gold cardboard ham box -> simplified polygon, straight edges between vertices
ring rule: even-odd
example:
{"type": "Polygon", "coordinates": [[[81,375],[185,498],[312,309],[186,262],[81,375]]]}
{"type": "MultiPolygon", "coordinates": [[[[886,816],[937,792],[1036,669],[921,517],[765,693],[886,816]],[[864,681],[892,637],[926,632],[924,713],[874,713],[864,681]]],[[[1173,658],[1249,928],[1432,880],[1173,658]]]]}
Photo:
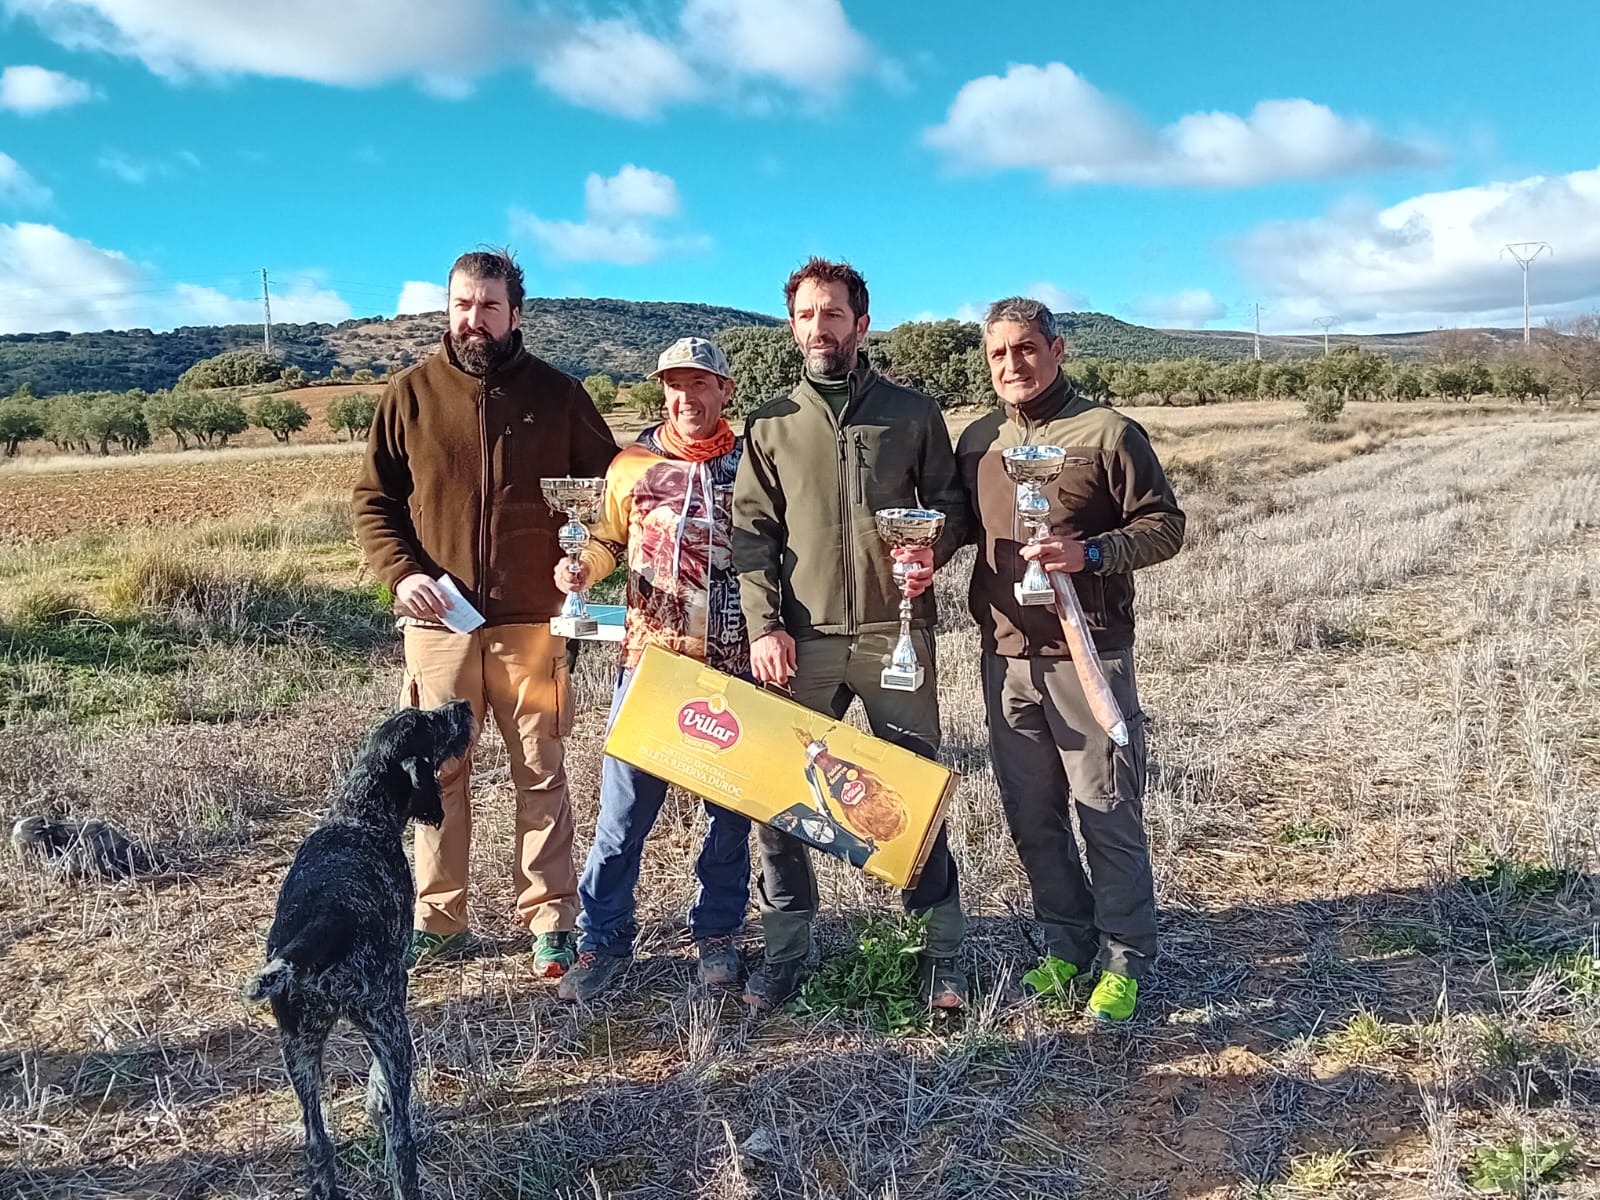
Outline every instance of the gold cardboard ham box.
{"type": "Polygon", "coordinates": [[[607,738],[604,752],[712,801],[800,838],[806,844],[846,860],[870,874],[904,889],[916,883],[959,778],[946,767],[699,662],[653,645],[646,649],[607,738]]]}

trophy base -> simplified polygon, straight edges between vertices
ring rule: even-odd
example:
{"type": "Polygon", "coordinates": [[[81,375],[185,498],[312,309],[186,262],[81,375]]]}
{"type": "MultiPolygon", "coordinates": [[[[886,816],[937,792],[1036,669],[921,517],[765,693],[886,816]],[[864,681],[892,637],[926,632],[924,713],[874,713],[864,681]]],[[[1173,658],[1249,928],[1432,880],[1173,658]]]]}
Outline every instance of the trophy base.
{"type": "Polygon", "coordinates": [[[883,670],[880,676],[880,686],[887,690],[907,691],[907,692],[919,690],[923,684],[925,677],[925,669],[919,666],[912,670],[890,667],[883,670]]]}
{"type": "Polygon", "coordinates": [[[1023,606],[1033,606],[1054,605],[1056,597],[1053,588],[1047,587],[1041,590],[1033,589],[1027,589],[1022,582],[1015,582],[1013,586],[1014,595],[1018,603],[1023,606]]]}
{"type": "Polygon", "coordinates": [[[598,632],[598,621],[592,617],[573,617],[557,616],[550,621],[551,635],[569,639],[594,638],[598,632]]]}

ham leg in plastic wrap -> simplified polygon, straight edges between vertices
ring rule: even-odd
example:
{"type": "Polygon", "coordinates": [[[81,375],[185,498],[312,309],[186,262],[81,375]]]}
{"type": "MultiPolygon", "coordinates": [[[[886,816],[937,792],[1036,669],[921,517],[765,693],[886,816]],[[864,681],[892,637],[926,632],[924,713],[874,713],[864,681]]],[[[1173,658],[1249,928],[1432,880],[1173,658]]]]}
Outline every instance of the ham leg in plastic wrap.
{"type": "Polygon", "coordinates": [[[1130,742],[1127,724],[1103,671],[1070,575],[1059,571],[1049,571],[1048,576],[1056,596],[1056,607],[1078,676],[1091,710],[1098,722],[1115,744],[1125,747],[1130,742]]]}

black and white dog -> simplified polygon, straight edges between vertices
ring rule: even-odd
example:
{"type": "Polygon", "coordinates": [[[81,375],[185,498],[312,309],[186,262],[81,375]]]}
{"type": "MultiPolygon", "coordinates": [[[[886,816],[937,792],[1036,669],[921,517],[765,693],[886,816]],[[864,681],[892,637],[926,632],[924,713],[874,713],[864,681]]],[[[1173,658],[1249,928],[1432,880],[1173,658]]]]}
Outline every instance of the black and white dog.
{"type": "Polygon", "coordinates": [[[387,717],[370,736],[327,815],[302,843],[283,882],[267,944],[268,964],[245,988],[250,1002],[270,1001],[278,1025],[284,1061],[303,1113],[312,1200],[331,1200],[340,1195],[335,1178],[335,1147],[324,1124],[320,1097],[324,1043],[341,1014],[363,1033],[373,1055],[365,1107],[375,1126],[384,1119],[387,1172],[397,1200],[417,1200],[417,1156],[410,1119],[414,1056],[406,1010],[407,980],[405,960],[412,928],[413,880],[401,838],[408,818],[437,826],[444,820],[437,768],[467,751],[475,728],[469,703],[457,701],[432,710],[403,709],[387,717]]]}

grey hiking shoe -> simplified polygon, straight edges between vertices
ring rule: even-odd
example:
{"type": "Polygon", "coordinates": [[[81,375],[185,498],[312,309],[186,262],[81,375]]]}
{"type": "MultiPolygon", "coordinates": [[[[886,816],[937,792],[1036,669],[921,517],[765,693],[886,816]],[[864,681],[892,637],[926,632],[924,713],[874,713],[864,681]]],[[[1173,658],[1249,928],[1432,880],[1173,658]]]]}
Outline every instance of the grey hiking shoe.
{"type": "Polygon", "coordinates": [[[955,1011],[966,1006],[968,992],[968,984],[965,972],[961,970],[956,959],[923,954],[920,963],[920,976],[922,992],[932,1010],[955,1011]]]}
{"type": "Polygon", "coordinates": [[[632,961],[631,955],[609,955],[591,951],[580,951],[571,967],[562,975],[556,989],[557,998],[571,1002],[588,1002],[599,996],[617,983],[632,961]]]}
{"type": "Polygon", "coordinates": [[[759,968],[750,975],[745,986],[744,1001],[753,1011],[764,1012],[776,1009],[798,993],[808,973],[806,961],[802,958],[773,963],[764,960],[759,968]]]}
{"type": "Polygon", "coordinates": [[[730,988],[738,984],[741,972],[742,962],[735,938],[731,934],[701,939],[696,942],[698,960],[697,977],[700,985],[709,988],[730,988]]]}

